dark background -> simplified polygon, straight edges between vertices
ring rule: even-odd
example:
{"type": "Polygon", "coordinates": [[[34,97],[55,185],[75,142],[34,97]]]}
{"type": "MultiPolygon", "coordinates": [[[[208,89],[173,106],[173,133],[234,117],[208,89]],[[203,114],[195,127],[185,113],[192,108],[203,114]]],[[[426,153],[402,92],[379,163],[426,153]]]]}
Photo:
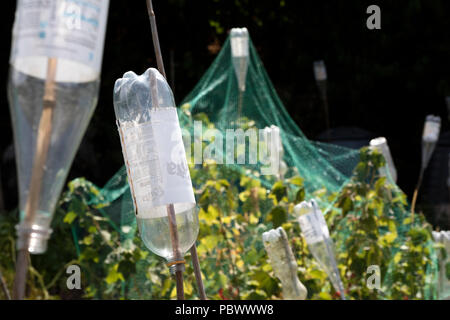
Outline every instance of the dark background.
{"type": "MultiPolygon", "coordinates": [[[[292,117],[309,138],[314,139],[325,130],[324,114],[312,70],[313,61],[323,59],[327,66],[331,127],[356,126],[386,137],[390,146],[399,175],[398,185],[411,197],[419,172],[421,137],[424,119],[427,114],[441,115],[443,133],[449,128],[445,97],[450,94],[450,1],[444,0],[348,1],[248,0],[153,0],[168,77],[178,103],[191,90],[214,59],[230,28],[246,26],[268,73],[281,99],[292,117]],[[376,3],[381,9],[381,30],[366,29],[367,7],[376,3]]],[[[98,105],[73,164],[68,180],[82,175],[101,187],[124,163],[116,130],[112,99],[113,84],[125,71],[132,70],[139,74],[156,65],[153,50],[145,0],[111,0],[105,44],[100,93],[98,105]]],[[[16,1],[3,1],[1,26],[0,76],[3,80],[0,90],[0,141],[1,171],[6,207],[11,208],[16,205],[15,169],[13,164],[12,133],[6,91],[11,33],[16,1]]]]}

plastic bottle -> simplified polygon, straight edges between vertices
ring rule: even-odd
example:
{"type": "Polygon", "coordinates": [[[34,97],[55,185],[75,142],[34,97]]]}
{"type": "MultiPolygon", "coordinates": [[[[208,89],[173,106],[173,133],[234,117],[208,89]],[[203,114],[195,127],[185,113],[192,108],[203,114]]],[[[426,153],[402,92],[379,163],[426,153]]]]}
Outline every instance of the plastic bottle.
{"type": "Polygon", "coordinates": [[[19,234],[18,247],[27,246],[30,253],[42,253],[46,251],[47,241],[51,233],[50,225],[57,201],[66,179],[71,164],[97,103],[104,39],[109,1],[86,0],[82,2],[19,0],[17,6],[12,40],[8,86],[8,95],[14,135],[17,168],[18,172],[21,221],[17,228],[19,234]],[[24,222],[25,211],[31,194],[38,194],[37,208],[34,212],[32,221],[24,222]],[[32,167],[36,164],[37,150],[42,144],[38,139],[48,141],[48,151],[42,153],[45,160],[43,166],[32,167]],[[50,95],[53,100],[49,120],[43,124],[44,95],[50,95]],[[39,176],[31,191],[31,179],[33,172],[39,176]],[[49,131],[50,138],[43,138],[42,132],[44,128],[49,131]],[[30,233],[30,242],[24,237],[30,233]],[[53,76],[49,79],[51,72],[53,76]]]}
{"type": "Polygon", "coordinates": [[[422,162],[421,167],[423,172],[427,167],[428,165],[437,143],[439,139],[440,130],[441,126],[441,118],[438,116],[428,115],[425,120],[423,132],[422,137],[422,162]]]}
{"type": "Polygon", "coordinates": [[[114,91],[114,107],[131,191],[139,230],[142,240],[149,250],[171,262],[181,259],[192,246],[197,238],[199,229],[198,220],[198,214],[188,167],[174,100],[171,89],[162,75],[156,69],[150,68],[143,74],[139,76],[132,72],[125,73],[122,78],[116,81],[114,91]],[[171,229],[171,220],[168,206],[173,203],[175,223],[171,229]]]}
{"type": "Polygon", "coordinates": [[[371,148],[374,148],[378,150],[383,156],[385,158],[386,164],[384,167],[379,169],[380,174],[383,176],[387,176],[388,171],[393,181],[396,182],[397,180],[397,174],[396,167],[395,167],[387,141],[385,137],[377,137],[379,138],[371,139],[370,144],[371,148]]]}
{"type": "Polygon", "coordinates": [[[248,69],[249,61],[249,37],[247,28],[232,28],[230,32],[231,50],[232,57],[232,61],[238,83],[238,87],[240,92],[244,92],[246,87],[246,78],[248,69]]]}
{"type": "Polygon", "coordinates": [[[334,244],[331,238],[330,239],[328,228],[322,214],[314,199],[309,202],[304,201],[294,207],[294,211],[297,216],[302,232],[305,236],[308,247],[311,253],[328,275],[336,291],[340,292],[341,298],[345,301],[345,296],[343,290],[343,286],[336,263],[335,256],[334,244]]]}

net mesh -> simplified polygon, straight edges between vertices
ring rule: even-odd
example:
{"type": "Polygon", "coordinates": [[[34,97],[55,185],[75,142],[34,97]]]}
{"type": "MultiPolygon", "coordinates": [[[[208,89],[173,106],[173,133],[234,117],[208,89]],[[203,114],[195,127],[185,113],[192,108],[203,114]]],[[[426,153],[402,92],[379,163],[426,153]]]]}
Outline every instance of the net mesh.
{"type": "MultiPolygon", "coordinates": [[[[286,181],[300,175],[305,199],[315,198],[327,217],[333,216],[338,203],[342,202],[342,192],[355,181],[355,175],[361,163],[368,160],[362,159],[360,151],[321,142],[310,141],[290,117],[279,98],[250,39],[249,42],[249,59],[245,92],[240,92],[231,56],[230,39],[227,39],[217,57],[196,86],[180,104],[179,119],[185,135],[195,138],[195,120],[202,121],[203,130],[214,128],[225,136],[227,130],[241,128],[245,130],[251,128],[262,129],[274,125],[279,127],[284,151],[283,160],[288,168],[282,176],[261,174],[262,163],[217,165],[210,159],[203,159],[202,163],[191,163],[190,167],[197,200],[201,207],[200,216],[199,255],[208,297],[224,298],[222,289],[225,285],[224,275],[228,275],[232,284],[239,286],[239,272],[250,274],[250,281],[261,280],[264,293],[254,287],[248,295],[239,294],[231,297],[248,298],[280,298],[275,277],[268,266],[260,234],[275,226],[273,201],[263,195],[258,203],[255,227],[249,225],[247,238],[243,240],[242,253],[237,248],[235,254],[248,258],[241,267],[240,257],[232,257],[230,261],[218,263],[220,273],[211,266],[211,261],[220,261],[221,244],[213,241],[212,246],[208,241],[216,238],[206,230],[216,222],[208,220],[211,213],[212,199],[209,206],[202,205],[209,192],[208,185],[212,179],[233,191],[218,193],[224,204],[218,201],[217,211],[230,214],[226,217],[244,216],[253,210],[248,208],[249,201],[244,194],[246,179],[253,181],[252,186],[269,190],[279,185],[280,180],[286,181]],[[267,272],[267,277],[257,272],[267,272]]],[[[410,270],[405,265],[404,272],[427,274],[418,297],[430,299],[436,298],[436,284],[437,266],[436,251],[431,240],[413,234],[423,222],[416,218],[416,222],[406,221],[411,215],[403,194],[388,175],[385,183],[390,185],[390,201],[384,201],[382,209],[393,216],[398,227],[395,239],[390,245],[387,268],[381,270],[383,293],[375,291],[374,298],[386,298],[397,289],[398,283],[408,285],[405,273],[395,271],[399,261],[397,253],[407,245],[410,250],[420,242],[420,255],[425,261],[420,269],[410,270]]],[[[139,240],[126,171],[123,166],[102,189],[84,189],[82,197],[87,206],[103,216],[120,238],[120,247],[144,246],[139,240]]],[[[173,297],[174,291],[173,284],[161,258],[151,254],[136,260],[135,267],[126,279],[119,279],[120,286],[100,289],[92,295],[102,297],[101,290],[116,290],[118,296],[137,299],[173,297]]],[[[356,230],[349,214],[330,230],[335,243],[339,264],[349,260],[344,257],[351,246],[347,241],[356,230]]],[[[316,290],[302,268],[299,273],[309,292],[309,298],[325,298],[326,294],[311,295],[315,292],[333,291],[329,285],[316,290]]],[[[195,296],[194,281],[188,255],[185,288],[187,296],[195,296]]],[[[224,232],[226,241],[238,236],[232,229],[237,227],[237,222],[225,223],[220,215],[213,218],[230,227],[224,232]]],[[[75,229],[75,242],[82,247],[83,226],[78,225],[75,229]]],[[[303,261],[306,252],[299,252],[299,247],[294,246],[294,253],[298,257],[300,269],[308,264],[303,261]]],[[[194,144],[187,139],[186,150],[191,152],[191,161],[195,155],[194,144]]],[[[224,156],[225,150],[216,147],[214,160],[224,156]]],[[[291,231],[290,236],[299,235],[298,227],[283,226],[291,231]]],[[[356,219],[364,214],[354,207],[352,217],[356,219]]],[[[380,230],[380,237],[389,234],[389,227],[380,230]]],[[[345,267],[340,267],[346,284],[345,267]]],[[[287,222],[296,220],[289,216],[287,222]]]]}

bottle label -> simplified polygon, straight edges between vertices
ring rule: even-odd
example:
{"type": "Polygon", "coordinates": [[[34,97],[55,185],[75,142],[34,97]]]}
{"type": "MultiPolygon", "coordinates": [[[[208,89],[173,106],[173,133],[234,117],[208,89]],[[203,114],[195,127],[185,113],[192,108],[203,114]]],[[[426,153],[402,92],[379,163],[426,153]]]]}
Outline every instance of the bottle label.
{"type": "Polygon", "coordinates": [[[329,234],[328,226],[327,225],[323,215],[321,211],[320,210],[316,210],[315,212],[316,218],[318,222],[319,223],[323,238],[326,239],[330,237],[329,234]]]}
{"type": "Polygon", "coordinates": [[[423,139],[427,141],[434,142],[438,140],[439,136],[440,128],[440,124],[439,122],[431,121],[426,121],[425,124],[423,134],[423,139]]]}
{"type": "Polygon", "coordinates": [[[17,58],[36,56],[54,57],[77,61],[86,65],[93,69],[96,73],[100,73],[102,60],[104,38],[109,4],[109,0],[62,0],[58,1],[44,0],[18,0],[13,31],[13,42],[10,59],[12,65],[17,58]]]}
{"type": "Polygon", "coordinates": [[[164,206],[169,204],[186,203],[195,203],[195,199],[177,114],[176,108],[159,108],[151,110],[151,120],[140,124],[120,123],[119,133],[121,137],[122,149],[127,169],[129,184],[133,196],[137,216],[143,218],[153,218],[166,215],[165,211],[154,210],[155,207],[164,206]]]}
{"type": "Polygon", "coordinates": [[[327,238],[329,238],[329,233],[328,228],[321,212],[317,211],[303,215],[298,218],[301,229],[305,237],[308,244],[313,244],[318,242],[323,241],[327,238]]]}

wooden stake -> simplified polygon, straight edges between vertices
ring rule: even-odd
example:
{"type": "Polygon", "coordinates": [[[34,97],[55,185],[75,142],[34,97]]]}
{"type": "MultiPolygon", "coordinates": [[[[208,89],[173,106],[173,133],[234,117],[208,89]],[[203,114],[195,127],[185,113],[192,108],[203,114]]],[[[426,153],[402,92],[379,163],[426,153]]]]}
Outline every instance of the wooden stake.
{"type": "Polygon", "coordinates": [[[190,250],[193,267],[196,280],[197,287],[200,300],[207,300],[206,294],[205,292],[201,274],[201,271],[195,242],[190,250]]]}
{"type": "Polygon", "coordinates": [[[153,44],[154,46],[157,63],[157,65],[159,72],[165,77],[163,78],[167,78],[166,75],[163,62],[160,46],[158,34],[157,30],[155,14],[153,8],[152,0],[146,0],[148,13],[151,27],[153,44]]]}
{"type": "MultiPolygon", "coordinates": [[[[55,79],[57,62],[57,58],[49,58],[48,60],[46,80],[44,90],[42,115],[40,119],[36,144],[36,152],[34,157],[28,198],[25,207],[25,216],[22,222],[27,227],[31,228],[35,218],[39,205],[39,201],[44,173],[44,168],[51,140],[52,122],[53,113],[56,102],[55,95],[55,79]]],[[[26,280],[29,261],[29,255],[28,248],[30,233],[25,235],[26,239],[23,246],[18,250],[16,262],[16,271],[13,294],[14,299],[23,299],[25,295],[26,280]]]]}
{"type": "MultiPolygon", "coordinates": [[[[158,69],[161,74],[167,79],[166,75],[160,47],[159,39],[157,30],[155,14],[153,8],[152,0],[146,0],[147,8],[151,27],[152,37],[158,69]]],[[[198,257],[196,248],[196,244],[194,243],[190,250],[193,264],[194,272],[198,288],[199,295],[201,300],[206,300],[206,295],[204,289],[198,257]]],[[[177,296],[179,300],[185,299],[184,298],[183,277],[182,272],[178,271],[176,274],[177,288],[177,296]],[[183,298],[180,299],[181,295],[183,291],[183,298]]],[[[175,213],[174,209],[173,204],[169,204],[167,208],[169,220],[169,224],[172,226],[173,225],[171,221],[175,221],[175,213]]],[[[175,224],[175,230],[170,231],[177,235],[176,223],[175,224]]],[[[174,248],[175,251],[175,245],[174,248]]]]}
{"type": "Polygon", "coordinates": [[[415,208],[419,190],[421,185],[424,173],[425,168],[421,168],[421,169],[418,181],[413,195],[411,207],[411,218],[412,222],[414,222],[415,208]]]}
{"type": "MultiPolygon", "coordinates": [[[[183,261],[179,248],[179,242],[177,226],[176,221],[175,212],[173,204],[167,205],[167,210],[169,223],[169,227],[175,262],[183,261]]],[[[177,294],[177,300],[184,300],[184,290],[183,275],[183,271],[178,269],[178,265],[176,264],[174,265],[175,269],[176,286],[177,294]]]]}

